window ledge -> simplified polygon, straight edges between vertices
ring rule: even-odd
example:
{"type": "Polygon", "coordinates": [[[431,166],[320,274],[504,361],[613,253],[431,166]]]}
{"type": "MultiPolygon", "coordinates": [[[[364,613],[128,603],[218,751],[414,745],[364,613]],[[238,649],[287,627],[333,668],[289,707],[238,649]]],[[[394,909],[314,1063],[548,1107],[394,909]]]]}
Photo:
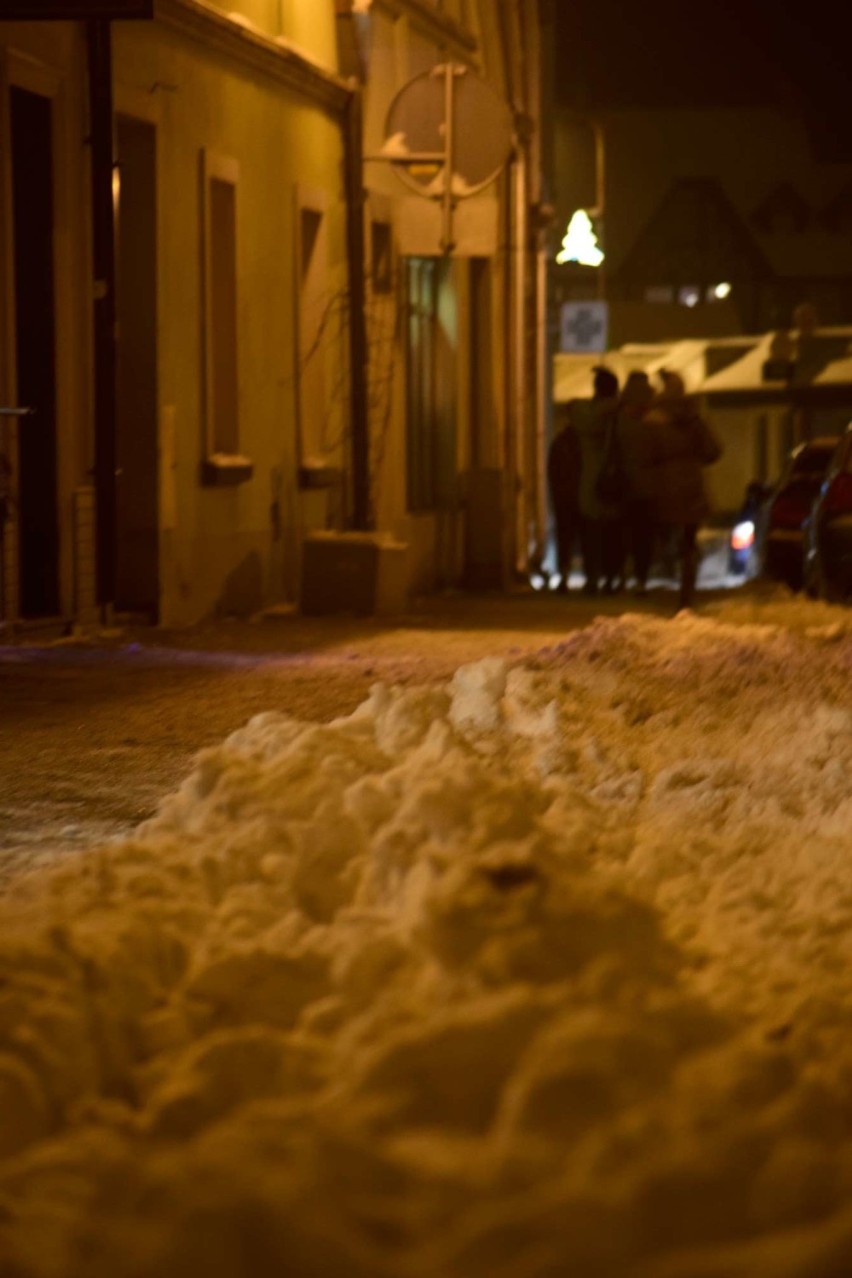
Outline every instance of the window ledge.
{"type": "Polygon", "coordinates": [[[303,489],[321,489],[334,487],[342,481],[342,471],[340,467],[326,464],[322,462],[307,460],[300,465],[298,471],[298,488],[303,489]]]}
{"type": "Polygon", "coordinates": [[[208,486],[221,487],[231,487],[246,482],[252,478],[254,471],[253,462],[246,455],[217,453],[206,458],[202,464],[202,483],[208,486]]]}

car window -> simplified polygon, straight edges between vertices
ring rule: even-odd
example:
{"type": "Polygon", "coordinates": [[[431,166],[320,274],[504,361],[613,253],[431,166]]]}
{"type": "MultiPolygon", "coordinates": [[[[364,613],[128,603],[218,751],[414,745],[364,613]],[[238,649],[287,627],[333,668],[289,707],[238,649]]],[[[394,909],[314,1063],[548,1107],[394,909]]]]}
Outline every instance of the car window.
{"type": "Polygon", "coordinates": [[[834,451],[834,446],[831,447],[809,448],[804,449],[793,461],[791,473],[795,476],[810,475],[823,475],[834,451]]]}
{"type": "Polygon", "coordinates": [[[839,470],[843,470],[848,472],[852,471],[852,435],[847,435],[843,440],[840,449],[837,464],[839,470]]]}

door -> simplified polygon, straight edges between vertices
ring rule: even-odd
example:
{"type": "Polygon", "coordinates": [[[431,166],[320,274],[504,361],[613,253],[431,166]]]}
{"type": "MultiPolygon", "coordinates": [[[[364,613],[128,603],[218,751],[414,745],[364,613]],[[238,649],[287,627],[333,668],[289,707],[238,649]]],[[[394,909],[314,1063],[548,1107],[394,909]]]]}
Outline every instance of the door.
{"type": "Polygon", "coordinates": [[[452,264],[438,258],[408,258],[407,263],[408,311],[407,360],[407,481],[408,509],[412,512],[433,512],[453,509],[457,498],[456,431],[456,382],[457,308],[452,264]]]}
{"type": "Polygon", "coordinates": [[[158,494],[156,225],[156,130],[154,124],[119,115],[116,131],[118,169],[114,189],[116,205],[116,307],[117,311],[116,428],[116,609],[143,615],[154,623],[158,618],[159,577],[158,494]]]}
{"type": "Polygon", "coordinates": [[[472,470],[497,465],[497,417],[494,399],[493,311],[491,261],[486,258],[471,258],[470,263],[470,320],[469,343],[470,379],[470,463],[472,470]]]}
{"type": "Polygon", "coordinates": [[[18,524],[20,612],[25,619],[59,615],[59,540],[57,478],[56,353],[52,100],[20,87],[10,88],[11,175],[17,394],[18,404],[34,407],[34,415],[21,419],[18,434],[18,524]]]}

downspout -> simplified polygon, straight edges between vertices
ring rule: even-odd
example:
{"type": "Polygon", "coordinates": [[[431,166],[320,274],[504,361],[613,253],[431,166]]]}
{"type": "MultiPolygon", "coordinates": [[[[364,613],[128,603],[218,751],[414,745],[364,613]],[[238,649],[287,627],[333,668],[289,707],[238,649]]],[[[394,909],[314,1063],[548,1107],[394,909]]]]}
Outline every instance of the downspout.
{"type": "Polygon", "coordinates": [[[529,0],[514,0],[514,25],[518,64],[515,90],[516,110],[520,118],[520,156],[517,168],[516,213],[516,291],[515,306],[517,377],[518,464],[522,479],[522,501],[520,505],[520,544],[516,567],[517,574],[524,577],[529,574],[531,554],[537,560],[541,557],[542,545],[540,527],[537,451],[538,411],[536,304],[537,281],[533,261],[530,209],[534,171],[535,116],[532,110],[532,66],[530,62],[529,33],[526,19],[529,15],[529,0]]]}
{"type": "Polygon", "coordinates": [[[373,521],[370,498],[368,372],[369,358],[366,317],[366,287],[364,241],[363,131],[362,91],[353,79],[342,121],[344,152],[347,256],[348,260],[352,433],[352,527],[357,531],[367,531],[373,521]]]}
{"type": "Polygon", "coordinates": [[[531,193],[536,214],[534,256],[535,278],[534,326],[535,392],[533,411],[535,422],[533,463],[535,480],[537,560],[542,561],[546,552],[548,523],[546,469],[547,444],[551,434],[552,410],[552,358],[550,346],[548,291],[548,262],[550,211],[545,202],[551,194],[552,109],[552,53],[554,46],[553,0],[537,0],[528,50],[532,48],[533,63],[530,69],[532,115],[537,123],[535,146],[535,190],[531,193]]]}
{"type": "Polygon", "coordinates": [[[513,389],[514,383],[514,369],[511,357],[512,345],[512,316],[513,282],[511,267],[512,259],[514,166],[515,160],[514,154],[507,165],[503,236],[506,256],[503,278],[503,323],[505,348],[503,362],[504,422],[503,445],[504,488],[507,516],[505,523],[508,544],[504,545],[504,589],[509,585],[516,559],[517,533],[516,509],[517,505],[517,475],[515,463],[515,422],[513,389]]]}
{"type": "Polygon", "coordinates": [[[519,394],[519,409],[525,447],[523,456],[526,481],[526,514],[525,543],[529,551],[522,567],[527,574],[532,566],[539,568],[545,555],[547,526],[546,446],[550,393],[548,313],[547,308],[547,214],[543,201],[543,162],[547,140],[544,105],[542,28],[547,26],[552,14],[550,0],[516,0],[515,9],[521,65],[521,93],[525,127],[523,131],[523,181],[518,192],[520,318],[522,339],[521,390],[519,394]]]}
{"type": "Polygon", "coordinates": [[[530,493],[527,457],[526,421],[527,416],[526,299],[526,246],[528,231],[527,202],[527,165],[526,140],[522,139],[514,169],[515,184],[514,197],[515,206],[513,244],[513,337],[515,445],[514,463],[518,477],[519,499],[517,506],[517,540],[514,567],[515,575],[526,574],[529,553],[530,493]]]}
{"type": "MultiPolygon", "coordinates": [[[[518,412],[520,373],[517,350],[518,330],[517,316],[524,292],[518,293],[517,256],[517,216],[516,212],[520,139],[516,136],[515,148],[506,170],[504,241],[506,255],[504,277],[504,396],[505,412],[503,454],[507,516],[508,543],[506,551],[504,587],[514,582],[521,556],[520,548],[523,543],[523,503],[519,498],[521,479],[519,471],[519,439],[522,414],[518,412]]],[[[506,1],[500,0],[497,6],[501,50],[506,73],[508,94],[515,118],[516,134],[518,123],[512,59],[513,44],[508,27],[506,1]]]]}

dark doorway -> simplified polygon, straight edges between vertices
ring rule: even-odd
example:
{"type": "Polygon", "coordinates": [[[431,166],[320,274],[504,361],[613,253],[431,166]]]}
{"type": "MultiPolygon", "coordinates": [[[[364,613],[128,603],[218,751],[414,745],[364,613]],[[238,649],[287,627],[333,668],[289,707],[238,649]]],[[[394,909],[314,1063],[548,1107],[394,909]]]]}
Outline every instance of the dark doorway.
{"type": "Polygon", "coordinates": [[[120,611],[143,614],[154,623],[158,618],[158,475],[156,229],[156,129],[151,123],[120,116],[117,123],[116,246],[118,343],[117,366],[116,462],[117,466],[116,555],[116,606],[120,611]]]}
{"type": "Polygon", "coordinates": [[[19,527],[20,613],[25,619],[59,615],[56,389],[55,347],[56,333],[54,266],[54,228],[52,106],[50,99],[17,87],[10,88],[10,108],[18,403],[35,408],[35,415],[21,419],[19,429],[19,527]]]}
{"type": "Polygon", "coordinates": [[[472,258],[470,262],[470,329],[469,333],[470,383],[470,464],[472,469],[496,464],[496,410],[494,400],[494,362],[492,320],[492,284],[490,259],[472,258]]]}
{"type": "Polygon", "coordinates": [[[407,408],[407,453],[408,509],[413,512],[451,510],[457,498],[456,433],[456,357],[458,338],[458,320],[453,269],[451,264],[439,258],[408,258],[407,408]]]}

